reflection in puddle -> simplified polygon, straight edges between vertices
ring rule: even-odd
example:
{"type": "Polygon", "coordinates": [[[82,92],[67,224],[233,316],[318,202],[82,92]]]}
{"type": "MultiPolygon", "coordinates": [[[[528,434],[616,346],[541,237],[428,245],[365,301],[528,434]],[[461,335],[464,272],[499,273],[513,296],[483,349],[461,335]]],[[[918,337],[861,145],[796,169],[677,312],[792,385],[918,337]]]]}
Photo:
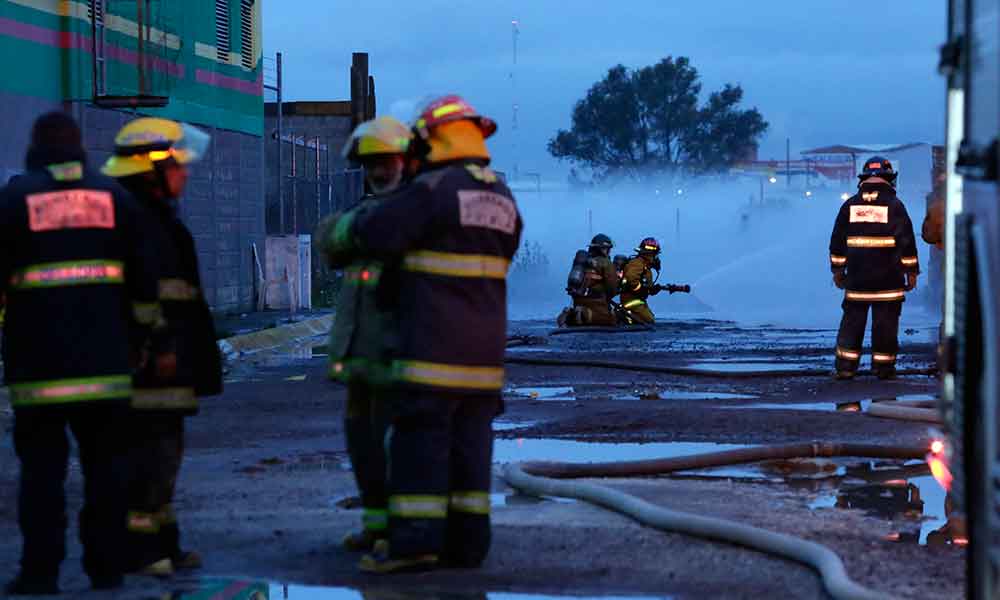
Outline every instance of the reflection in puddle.
{"type": "Polygon", "coordinates": [[[511,390],[512,393],[519,396],[525,396],[535,400],[558,401],[576,401],[574,387],[546,387],[516,387],[511,390]]]}
{"type": "Polygon", "coordinates": [[[846,471],[845,478],[840,487],[832,493],[821,495],[809,505],[814,509],[826,508],[859,509],[870,515],[891,521],[901,521],[919,524],[919,529],[912,527],[907,531],[894,532],[887,540],[927,544],[930,537],[931,543],[947,543],[955,530],[953,523],[949,523],[950,509],[946,507],[946,492],[928,473],[927,467],[920,463],[904,467],[886,467],[870,462],[861,465],[849,466],[846,471]]]}
{"type": "MultiPolygon", "coordinates": [[[[169,583],[172,589],[159,597],[168,600],[386,600],[553,600],[571,597],[563,596],[498,592],[461,592],[449,591],[437,592],[424,589],[382,587],[376,590],[355,589],[342,587],[319,587],[276,583],[263,581],[211,578],[197,579],[169,583]]],[[[599,596],[600,600],[640,600],[639,596],[599,596]]],[[[596,596],[571,596],[576,600],[599,600],[596,596]]]]}
{"type": "Polygon", "coordinates": [[[500,463],[529,461],[582,462],[596,462],[619,461],[675,457],[742,448],[748,446],[731,444],[677,442],[669,443],[597,443],[552,439],[519,438],[517,439],[497,439],[494,444],[494,461],[500,463]]]}
{"type": "Polygon", "coordinates": [[[815,365],[804,364],[796,362],[729,362],[723,361],[719,362],[703,361],[685,364],[686,368],[698,369],[712,371],[737,372],[770,371],[781,371],[814,368],[815,365]]]}
{"type": "Polygon", "coordinates": [[[864,412],[868,410],[872,403],[885,403],[902,402],[907,404],[920,403],[936,403],[936,397],[929,394],[913,394],[894,397],[877,398],[869,400],[842,402],[790,403],[756,403],[733,406],[721,406],[722,409],[745,410],[749,409],[772,410],[830,411],[847,412],[864,412]]]}
{"type": "Polygon", "coordinates": [[[535,421],[511,422],[503,421],[495,421],[493,423],[493,431],[507,431],[532,427],[536,426],[539,422],[535,421]]]}

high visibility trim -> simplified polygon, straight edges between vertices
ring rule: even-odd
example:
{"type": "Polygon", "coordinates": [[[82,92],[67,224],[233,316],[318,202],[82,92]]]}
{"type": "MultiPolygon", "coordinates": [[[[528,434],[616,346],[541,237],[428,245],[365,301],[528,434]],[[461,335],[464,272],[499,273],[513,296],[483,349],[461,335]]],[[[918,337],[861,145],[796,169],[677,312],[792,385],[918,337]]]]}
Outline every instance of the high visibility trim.
{"type": "Polygon", "coordinates": [[[77,181],[83,179],[83,164],[77,160],[69,162],[49,165],[46,168],[54,179],[61,182],[70,181],[77,181]]]}
{"type": "Polygon", "coordinates": [[[158,282],[159,299],[167,301],[192,301],[199,299],[199,288],[191,284],[187,280],[176,278],[170,279],[163,279],[158,282]]]}
{"type": "Polygon", "coordinates": [[[162,307],[158,302],[148,303],[134,302],[132,306],[133,308],[133,316],[136,322],[142,325],[146,325],[150,326],[155,325],[163,321],[162,307]]]}
{"type": "Polygon", "coordinates": [[[892,248],[896,246],[896,241],[894,237],[888,236],[852,236],[847,238],[847,246],[855,248],[892,248]]]}
{"type": "Polygon", "coordinates": [[[890,290],[892,291],[871,292],[847,291],[845,296],[848,301],[865,301],[869,302],[888,301],[899,301],[905,299],[905,294],[904,290],[890,290]]]}
{"type": "Polygon", "coordinates": [[[392,517],[414,519],[445,519],[447,516],[448,496],[424,495],[398,495],[389,497],[389,513],[392,517]]]}
{"type": "Polygon", "coordinates": [[[901,260],[902,265],[909,267],[916,266],[920,263],[917,257],[902,257],[901,260]]]}
{"type": "Polygon", "coordinates": [[[137,511],[129,511],[127,517],[127,529],[129,532],[145,534],[155,534],[159,532],[160,528],[160,521],[157,514],[137,511]]]}
{"type": "Polygon", "coordinates": [[[329,243],[326,251],[334,254],[344,252],[354,248],[353,237],[353,225],[356,215],[355,211],[349,211],[337,219],[329,238],[329,243]]]}
{"type": "Polygon", "coordinates": [[[877,353],[872,353],[872,361],[875,362],[892,363],[896,362],[897,358],[895,354],[877,353]]]}
{"type": "Polygon", "coordinates": [[[879,196],[879,192],[877,191],[866,192],[862,192],[862,199],[867,202],[871,202],[877,200],[879,196]]]}
{"type": "Polygon", "coordinates": [[[634,299],[623,304],[623,308],[632,308],[640,305],[645,304],[645,301],[641,299],[634,299]]]}
{"type": "Polygon", "coordinates": [[[365,286],[375,286],[380,282],[382,271],[380,267],[374,265],[370,265],[365,267],[350,267],[344,271],[344,278],[343,282],[348,285],[365,286]]]}
{"type": "Polygon", "coordinates": [[[198,401],[194,389],[190,387],[174,387],[170,388],[138,388],[134,390],[130,404],[133,409],[144,410],[181,410],[194,409],[198,407],[198,401]]]}
{"type": "Polygon", "coordinates": [[[478,491],[465,491],[463,492],[452,492],[450,499],[450,509],[454,511],[459,512],[477,515],[489,515],[491,507],[489,493],[478,491]]]}
{"type": "Polygon", "coordinates": [[[13,384],[9,386],[11,393],[11,403],[14,408],[119,398],[127,398],[131,393],[131,376],[127,375],[107,376],[54,380],[39,382],[13,384]]]}
{"type": "Polygon", "coordinates": [[[10,284],[13,289],[27,289],[100,284],[120,284],[124,282],[124,267],[122,262],[106,260],[82,260],[38,264],[24,268],[13,275],[10,284]]]}
{"type": "Polygon", "coordinates": [[[505,280],[510,266],[510,260],[502,257],[488,255],[452,253],[431,251],[417,251],[405,255],[403,263],[403,269],[408,271],[456,277],[498,279],[505,280]]]}
{"type": "Polygon", "coordinates": [[[396,361],[394,365],[398,379],[405,382],[414,383],[438,387],[461,389],[492,390],[502,389],[504,380],[504,367],[493,367],[471,366],[437,363],[422,361],[396,361]]]}
{"type": "Polygon", "coordinates": [[[364,529],[368,531],[385,531],[388,527],[389,511],[385,509],[381,509],[363,508],[362,523],[364,529]]]}
{"type": "Polygon", "coordinates": [[[440,118],[447,115],[462,111],[466,109],[466,105],[458,103],[452,103],[450,104],[446,104],[437,108],[432,111],[433,118],[440,118]]]}
{"type": "Polygon", "coordinates": [[[836,353],[837,357],[843,359],[851,361],[856,361],[860,359],[861,353],[858,351],[846,349],[838,346],[836,349],[836,353]]]}
{"type": "Polygon", "coordinates": [[[847,257],[843,256],[836,255],[830,254],[830,260],[831,264],[835,266],[841,266],[846,265],[847,261],[847,257]]]}

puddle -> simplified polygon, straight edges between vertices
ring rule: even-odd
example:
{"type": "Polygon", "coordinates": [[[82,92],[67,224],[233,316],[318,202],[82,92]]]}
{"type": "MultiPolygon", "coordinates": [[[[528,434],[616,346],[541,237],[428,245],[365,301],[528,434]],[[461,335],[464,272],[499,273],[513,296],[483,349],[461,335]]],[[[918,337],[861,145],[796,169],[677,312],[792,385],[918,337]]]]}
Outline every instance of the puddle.
{"type": "Polygon", "coordinates": [[[639,392],[631,394],[617,395],[612,398],[616,400],[727,400],[748,399],[754,399],[758,396],[752,395],[724,392],[672,390],[660,391],[652,390],[647,393],[643,392],[639,392]]]}
{"type": "Polygon", "coordinates": [[[831,493],[821,495],[808,505],[813,509],[860,509],[870,515],[903,525],[900,530],[886,538],[891,541],[927,544],[929,540],[933,543],[946,543],[951,528],[946,509],[946,492],[928,472],[927,466],[918,463],[905,467],[879,467],[873,462],[846,468],[845,478],[838,489],[831,493]]]}
{"type": "Polygon", "coordinates": [[[815,365],[805,364],[798,362],[736,362],[726,361],[722,362],[700,361],[683,365],[687,368],[713,371],[736,372],[767,371],[778,371],[815,368],[815,365]]]}
{"type": "Polygon", "coordinates": [[[517,439],[496,439],[494,445],[494,462],[501,463],[528,461],[587,462],[621,461],[673,457],[748,447],[744,445],[682,442],[626,443],[600,443],[553,439],[519,438],[517,439]]]}
{"type": "Polygon", "coordinates": [[[509,391],[513,394],[519,396],[524,396],[534,400],[553,401],[576,401],[574,387],[543,387],[516,387],[509,391]]]}
{"type": "Polygon", "coordinates": [[[507,431],[532,427],[539,423],[536,421],[510,422],[504,421],[493,421],[493,431],[507,431]]]}
{"type": "MultiPolygon", "coordinates": [[[[638,600],[652,597],[630,596],[564,596],[499,592],[435,592],[422,589],[390,588],[383,586],[374,590],[370,590],[341,587],[319,587],[250,580],[205,578],[203,579],[178,580],[160,585],[168,586],[172,589],[159,596],[149,596],[170,600],[214,600],[224,598],[228,600],[440,600],[553,600],[561,598],[580,600],[638,600]]],[[[667,595],[655,597],[668,599],[667,595]]]]}
{"type": "Polygon", "coordinates": [[[929,394],[914,394],[895,397],[878,398],[867,400],[840,402],[796,403],[756,403],[734,406],[721,406],[717,408],[739,410],[755,409],[766,410],[792,410],[811,411],[864,412],[868,410],[872,403],[891,403],[897,401],[915,402],[920,401],[936,401],[936,396],[929,394]]]}

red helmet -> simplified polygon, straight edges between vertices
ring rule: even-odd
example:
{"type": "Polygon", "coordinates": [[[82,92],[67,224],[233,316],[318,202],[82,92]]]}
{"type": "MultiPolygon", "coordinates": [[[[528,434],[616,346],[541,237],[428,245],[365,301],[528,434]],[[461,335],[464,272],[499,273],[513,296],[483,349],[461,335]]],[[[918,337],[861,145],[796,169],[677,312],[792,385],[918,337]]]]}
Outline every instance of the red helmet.
{"type": "Polygon", "coordinates": [[[424,140],[430,139],[430,130],[445,123],[463,119],[471,120],[479,126],[484,138],[488,138],[496,132],[497,128],[496,122],[486,117],[481,116],[471,105],[458,95],[453,94],[434,99],[423,106],[420,110],[413,126],[414,132],[424,140]]]}
{"type": "Polygon", "coordinates": [[[647,237],[641,241],[639,245],[635,250],[638,254],[659,254],[661,251],[660,243],[653,237],[647,237]]]}

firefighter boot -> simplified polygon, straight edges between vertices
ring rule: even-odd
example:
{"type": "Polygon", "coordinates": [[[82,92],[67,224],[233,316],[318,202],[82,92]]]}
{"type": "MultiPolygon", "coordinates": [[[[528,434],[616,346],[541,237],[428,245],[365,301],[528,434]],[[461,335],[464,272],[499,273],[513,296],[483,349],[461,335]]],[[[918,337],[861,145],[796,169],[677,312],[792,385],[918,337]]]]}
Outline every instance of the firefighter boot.
{"type": "Polygon", "coordinates": [[[364,572],[375,574],[389,574],[407,572],[415,572],[431,570],[439,566],[439,557],[435,554],[427,554],[404,557],[391,557],[389,550],[389,540],[378,540],[375,544],[372,552],[363,556],[359,564],[359,569],[364,572]]]}
{"type": "Polygon", "coordinates": [[[879,380],[895,380],[897,377],[896,369],[894,365],[892,366],[881,366],[876,368],[876,373],[879,380]]]}

